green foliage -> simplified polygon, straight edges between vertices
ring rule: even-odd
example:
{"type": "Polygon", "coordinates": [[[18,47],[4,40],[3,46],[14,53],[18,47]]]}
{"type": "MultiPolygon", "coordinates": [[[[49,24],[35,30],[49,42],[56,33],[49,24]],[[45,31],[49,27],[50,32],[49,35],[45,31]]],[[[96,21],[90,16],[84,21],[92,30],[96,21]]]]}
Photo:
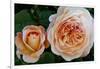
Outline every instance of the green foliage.
{"type": "Polygon", "coordinates": [[[55,58],[53,54],[50,52],[45,52],[41,55],[40,60],[35,64],[40,64],[47,63],[51,63],[55,62],[55,58]]]}

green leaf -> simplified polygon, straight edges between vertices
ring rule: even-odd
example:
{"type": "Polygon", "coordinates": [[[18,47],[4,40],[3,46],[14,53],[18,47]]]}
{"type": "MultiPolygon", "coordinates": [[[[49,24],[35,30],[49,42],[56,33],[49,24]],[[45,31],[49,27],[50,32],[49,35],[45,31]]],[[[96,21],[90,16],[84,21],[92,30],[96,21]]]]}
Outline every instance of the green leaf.
{"type": "Polygon", "coordinates": [[[52,13],[52,11],[48,10],[43,10],[39,12],[40,24],[46,28],[48,27],[50,22],[49,21],[49,17],[52,13]]]}
{"type": "Polygon", "coordinates": [[[17,32],[22,31],[23,27],[26,27],[24,26],[29,25],[36,24],[34,20],[32,18],[27,10],[23,10],[21,11],[15,15],[15,32],[17,32]]]}
{"type": "Polygon", "coordinates": [[[94,8],[86,8],[90,13],[93,18],[94,16],[94,8]]]}
{"type": "Polygon", "coordinates": [[[39,60],[36,64],[40,64],[47,63],[54,63],[55,62],[55,58],[53,54],[49,52],[44,52],[41,56],[39,60]]]}

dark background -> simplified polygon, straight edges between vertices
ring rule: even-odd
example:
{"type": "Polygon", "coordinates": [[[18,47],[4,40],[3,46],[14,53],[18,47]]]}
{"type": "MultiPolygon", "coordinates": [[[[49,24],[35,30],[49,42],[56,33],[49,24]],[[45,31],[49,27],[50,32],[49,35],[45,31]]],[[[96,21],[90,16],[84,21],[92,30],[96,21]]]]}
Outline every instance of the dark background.
{"type": "MultiPolygon", "coordinates": [[[[40,5],[23,4],[17,4],[17,3],[13,6],[15,7],[14,11],[15,9],[15,37],[17,32],[21,32],[23,28],[27,25],[33,25],[31,24],[36,25],[41,25],[45,27],[46,30],[47,28],[49,24],[49,23],[48,19],[50,15],[56,13],[58,8],[58,6],[54,6],[40,5]]],[[[16,49],[17,49],[15,45],[14,44],[15,48],[15,53],[14,58],[15,56],[14,62],[15,60],[15,65],[23,65],[36,64],[40,64],[55,63],[62,63],[67,62],[65,63],[70,62],[78,62],[89,61],[93,61],[94,59],[94,44],[90,52],[86,57],[80,58],[75,59],[71,61],[65,61],[62,57],[55,55],[51,52],[50,45],[49,48],[45,50],[45,51],[41,56],[38,62],[34,63],[27,63],[22,60],[24,59],[18,59],[16,55],[16,49]]],[[[86,8],[90,13],[94,18],[94,8],[86,8]]]]}

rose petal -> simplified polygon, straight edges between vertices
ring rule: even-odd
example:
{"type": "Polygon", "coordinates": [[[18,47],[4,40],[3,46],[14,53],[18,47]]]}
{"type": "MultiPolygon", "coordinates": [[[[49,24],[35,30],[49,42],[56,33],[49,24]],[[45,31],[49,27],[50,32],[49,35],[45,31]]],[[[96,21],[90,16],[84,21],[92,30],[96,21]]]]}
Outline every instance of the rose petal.
{"type": "Polygon", "coordinates": [[[23,55],[23,60],[28,63],[34,63],[38,61],[39,59],[39,57],[33,58],[26,55],[23,55]]]}
{"type": "Polygon", "coordinates": [[[40,35],[40,44],[43,44],[45,40],[45,31],[44,27],[40,26],[39,26],[41,34],[40,35]]]}
{"type": "Polygon", "coordinates": [[[81,56],[83,57],[88,55],[90,51],[93,46],[93,42],[94,38],[93,37],[93,33],[91,33],[89,43],[85,49],[82,55],[81,56]]]}
{"type": "Polygon", "coordinates": [[[57,14],[53,14],[49,17],[49,21],[52,23],[54,23],[55,20],[57,16],[57,14]]]}
{"type": "Polygon", "coordinates": [[[29,56],[33,58],[35,58],[40,57],[40,56],[44,51],[45,48],[44,45],[42,45],[40,50],[36,51],[35,53],[31,53],[29,56]]]}
{"type": "Polygon", "coordinates": [[[38,50],[40,46],[40,41],[39,37],[34,38],[33,35],[30,35],[28,38],[28,43],[30,46],[31,47],[35,50],[38,50]]]}
{"type": "Polygon", "coordinates": [[[71,56],[61,53],[61,55],[66,61],[70,61],[81,56],[82,52],[83,51],[79,51],[78,53],[72,56],[71,56]]]}
{"type": "Polygon", "coordinates": [[[91,46],[87,46],[82,55],[80,56],[83,57],[84,57],[88,55],[90,51],[93,46],[92,44],[91,46]]]}
{"type": "Polygon", "coordinates": [[[55,46],[52,45],[51,48],[52,52],[57,55],[61,55],[60,54],[55,47],[55,46]]]}
{"type": "Polygon", "coordinates": [[[16,38],[15,37],[16,41],[15,39],[16,46],[21,52],[25,54],[29,54],[33,52],[36,52],[32,50],[31,50],[25,46],[25,45],[22,40],[22,33],[20,32],[18,32],[16,38]]]}
{"type": "Polygon", "coordinates": [[[16,52],[17,57],[20,59],[21,57],[21,55],[20,57],[21,53],[18,49],[16,52]]]}

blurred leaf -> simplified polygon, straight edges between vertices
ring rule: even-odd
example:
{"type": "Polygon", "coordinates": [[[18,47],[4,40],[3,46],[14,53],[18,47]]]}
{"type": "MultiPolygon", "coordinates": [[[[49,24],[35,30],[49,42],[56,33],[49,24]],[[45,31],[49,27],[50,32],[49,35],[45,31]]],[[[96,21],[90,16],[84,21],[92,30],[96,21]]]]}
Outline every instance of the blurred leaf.
{"type": "Polygon", "coordinates": [[[38,62],[36,63],[40,64],[41,62],[41,64],[46,63],[54,63],[55,59],[54,55],[52,53],[48,52],[44,52],[41,56],[38,62]]]}
{"type": "Polygon", "coordinates": [[[23,27],[25,27],[27,25],[36,24],[32,18],[31,17],[27,10],[23,10],[21,11],[15,15],[15,32],[17,32],[22,31],[23,27]]]}
{"type": "Polygon", "coordinates": [[[52,11],[46,10],[42,10],[44,11],[40,11],[39,14],[40,24],[46,28],[49,26],[49,17],[52,13],[52,11]]]}
{"type": "Polygon", "coordinates": [[[93,18],[94,16],[94,8],[86,8],[90,13],[93,18]]]}

